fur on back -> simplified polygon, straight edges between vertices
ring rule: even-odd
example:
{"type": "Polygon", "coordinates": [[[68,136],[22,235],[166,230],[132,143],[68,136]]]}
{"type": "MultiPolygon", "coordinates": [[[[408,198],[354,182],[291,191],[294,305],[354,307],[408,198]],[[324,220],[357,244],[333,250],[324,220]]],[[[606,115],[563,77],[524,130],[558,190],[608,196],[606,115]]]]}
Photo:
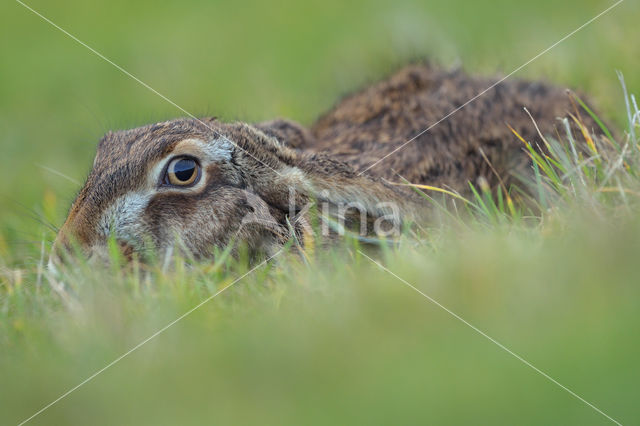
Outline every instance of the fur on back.
{"type": "MultiPolygon", "coordinates": [[[[555,137],[559,119],[576,112],[567,90],[541,82],[507,80],[488,90],[499,78],[472,77],[460,70],[446,70],[426,64],[415,64],[403,68],[386,79],[344,99],[311,126],[312,139],[302,149],[329,153],[335,158],[348,163],[356,170],[364,170],[400,146],[405,146],[369,169],[367,174],[397,181],[400,175],[411,182],[451,188],[464,193],[468,188],[467,182],[474,182],[481,175],[495,186],[496,178],[481,154],[481,149],[504,180],[509,183],[515,173],[526,173],[529,165],[528,157],[523,153],[523,145],[507,126],[512,127],[526,140],[537,146],[540,139],[533,122],[525,110],[527,109],[544,135],[555,137]]],[[[597,131],[597,127],[587,114],[581,114],[590,130],[597,131]]]]}

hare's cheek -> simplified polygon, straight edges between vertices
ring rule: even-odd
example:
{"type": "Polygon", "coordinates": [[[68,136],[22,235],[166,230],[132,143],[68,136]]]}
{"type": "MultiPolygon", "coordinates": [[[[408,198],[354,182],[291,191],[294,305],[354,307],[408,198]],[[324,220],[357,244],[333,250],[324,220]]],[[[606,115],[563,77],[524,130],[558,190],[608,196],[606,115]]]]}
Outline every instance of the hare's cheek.
{"type": "Polygon", "coordinates": [[[148,226],[149,233],[153,236],[154,242],[158,249],[165,250],[174,246],[186,247],[193,252],[193,245],[210,233],[210,226],[215,220],[215,212],[207,208],[207,202],[201,202],[199,194],[183,194],[168,192],[155,194],[150,201],[144,212],[144,223],[148,226]]]}
{"type": "Polygon", "coordinates": [[[214,247],[224,247],[237,235],[242,223],[243,218],[247,215],[249,206],[247,199],[242,190],[234,187],[211,184],[206,190],[198,194],[179,194],[173,193],[157,194],[150,202],[145,212],[146,222],[159,243],[160,248],[168,248],[172,246],[187,248],[194,256],[206,257],[211,254],[214,247]]]}
{"type": "Polygon", "coordinates": [[[142,244],[147,227],[144,220],[145,212],[152,197],[152,194],[148,192],[132,192],[118,198],[101,214],[96,226],[96,234],[104,241],[112,235],[118,240],[131,246],[136,247],[142,244]]]}

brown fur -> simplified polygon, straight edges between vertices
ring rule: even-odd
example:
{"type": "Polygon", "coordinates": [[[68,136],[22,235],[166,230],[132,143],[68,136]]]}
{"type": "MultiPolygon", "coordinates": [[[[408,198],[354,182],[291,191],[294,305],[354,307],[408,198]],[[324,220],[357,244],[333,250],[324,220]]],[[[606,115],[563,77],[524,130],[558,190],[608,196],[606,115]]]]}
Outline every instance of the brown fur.
{"type": "MultiPolygon", "coordinates": [[[[559,118],[575,112],[566,90],[539,82],[507,80],[487,92],[367,171],[367,174],[398,181],[400,175],[412,182],[450,188],[460,192],[467,192],[469,180],[474,183],[480,175],[496,185],[496,178],[479,151],[484,152],[500,176],[508,183],[517,172],[526,173],[529,165],[528,157],[522,151],[523,146],[507,125],[516,130],[524,139],[537,145],[540,139],[531,119],[523,108],[527,108],[544,135],[556,136],[555,128],[559,118]]],[[[346,98],[314,124],[311,129],[313,139],[304,147],[310,150],[330,153],[334,158],[346,162],[358,170],[365,169],[426,129],[495,83],[496,79],[469,76],[459,70],[449,71],[422,64],[407,66],[389,78],[346,98]]],[[[598,127],[586,116],[587,126],[594,130],[598,127]]]]}
{"type": "Polygon", "coordinates": [[[332,217],[343,216],[355,229],[363,222],[369,234],[372,222],[390,212],[376,203],[390,201],[401,207],[400,221],[419,217],[428,210],[413,193],[389,184],[386,180],[401,181],[400,176],[412,182],[451,188],[463,192],[468,188],[467,182],[483,177],[495,185],[496,180],[481,152],[508,184],[514,175],[527,173],[530,167],[521,145],[508,128],[507,123],[526,139],[534,141],[539,137],[523,107],[528,108],[544,134],[553,134],[556,118],[565,116],[573,109],[564,90],[539,82],[509,81],[502,83],[370,169],[368,167],[491,85],[495,80],[468,76],[460,71],[448,71],[422,64],[408,66],[383,81],[345,98],[308,129],[289,120],[277,120],[251,125],[243,123],[224,123],[212,118],[200,120],[184,118],[124,131],[110,132],[99,142],[93,169],[73,204],[56,242],[56,247],[67,247],[73,239],[89,254],[104,246],[108,235],[112,233],[128,255],[153,247],[165,250],[178,240],[187,253],[200,257],[209,256],[212,248],[225,246],[234,239],[246,242],[254,252],[272,253],[294,234],[300,241],[309,222],[309,214],[305,207],[312,200],[328,206],[332,217]],[[171,157],[181,142],[190,139],[198,140],[193,149],[214,149],[212,157],[201,158],[204,183],[195,189],[164,188],[150,180],[159,164],[171,157]],[[351,210],[339,212],[339,207],[350,202],[358,203],[365,213],[364,222],[351,210]]]}

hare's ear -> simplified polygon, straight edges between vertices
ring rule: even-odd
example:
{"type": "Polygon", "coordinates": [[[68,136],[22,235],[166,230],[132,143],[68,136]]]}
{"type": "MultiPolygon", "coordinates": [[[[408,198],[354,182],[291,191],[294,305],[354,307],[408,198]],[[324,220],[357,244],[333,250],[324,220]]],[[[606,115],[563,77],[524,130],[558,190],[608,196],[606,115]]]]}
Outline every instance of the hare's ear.
{"type": "Polygon", "coordinates": [[[307,206],[316,204],[320,211],[325,211],[351,227],[359,229],[361,225],[374,222],[381,218],[387,218],[396,225],[412,217],[417,203],[411,200],[412,193],[408,193],[381,180],[357,173],[351,166],[324,154],[313,154],[287,147],[285,143],[287,136],[298,143],[305,140],[306,131],[295,123],[278,121],[268,125],[264,124],[251,126],[243,123],[234,123],[232,135],[237,145],[243,149],[235,154],[235,163],[242,170],[250,190],[256,194],[268,205],[271,212],[284,218],[298,215],[306,210],[307,206]]]}
{"type": "Polygon", "coordinates": [[[298,149],[305,149],[313,144],[313,138],[309,130],[300,124],[290,120],[281,119],[277,119],[256,124],[255,127],[269,136],[274,137],[281,143],[291,148],[298,149]]]}
{"type": "Polygon", "coordinates": [[[325,224],[339,233],[350,230],[363,237],[367,235],[397,233],[405,221],[413,221],[416,204],[407,193],[391,186],[383,181],[359,175],[348,165],[324,155],[303,155],[296,156],[293,165],[280,169],[280,174],[272,179],[268,185],[261,188],[261,197],[272,206],[291,217],[303,214],[313,205],[325,224]]]}

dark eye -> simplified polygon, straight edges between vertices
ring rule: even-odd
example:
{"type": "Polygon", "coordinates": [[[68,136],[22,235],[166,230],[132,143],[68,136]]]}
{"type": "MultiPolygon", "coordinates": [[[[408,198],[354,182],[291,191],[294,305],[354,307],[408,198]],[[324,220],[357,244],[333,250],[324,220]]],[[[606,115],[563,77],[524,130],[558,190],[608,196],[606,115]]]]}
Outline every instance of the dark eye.
{"type": "Polygon", "coordinates": [[[200,174],[200,167],[194,158],[187,157],[174,158],[169,164],[164,179],[164,183],[175,186],[192,186],[199,180],[200,174]]]}

